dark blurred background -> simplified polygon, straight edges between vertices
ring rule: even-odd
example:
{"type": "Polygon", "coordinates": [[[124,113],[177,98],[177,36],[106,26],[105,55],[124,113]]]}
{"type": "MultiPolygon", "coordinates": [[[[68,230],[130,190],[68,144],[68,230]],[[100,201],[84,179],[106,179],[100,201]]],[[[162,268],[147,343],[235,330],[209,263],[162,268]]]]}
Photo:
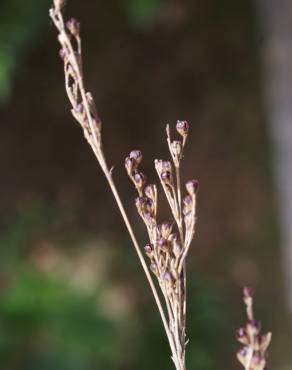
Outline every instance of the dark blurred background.
{"type": "MultiPolygon", "coordinates": [[[[115,178],[142,245],[147,241],[144,228],[137,216],[133,200],[135,195],[123,168],[124,158],[131,149],[139,148],[144,152],[144,171],[154,179],[153,158],[166,158],[165,124],[187,119],[192,128],[184,160],[183,176],[186,180],[195,177],[200,180],[197,233],[189,257],[188,370],[240,369],[235,357],[238,346],[234,337],[235,329],[244,323],[245,317],[241,296],[242,285],[253,285],[256,293],[256,314],[266,330],[274,331],[269,361],[269,369],[291,370],[291,291],[292,201],[289,167],[292,163],[291,98],[291,66],[292,5],[289,1],[209,0],[68,0],[66,17],[74,15],[81,21],[87,87],[93,92],[104,124],[103,137],[108,162],[115,166],[115,178]]],[[[64,89],[62,64],[59,56],[55,30],[48,18],[49,0],[0,0],[0,167],[1,171],[0,198],[0,370],[101,370],[168,369],[172,366],[166,341],[153,299],[110,192],[80,129],[71,116],[64,89]]]]}

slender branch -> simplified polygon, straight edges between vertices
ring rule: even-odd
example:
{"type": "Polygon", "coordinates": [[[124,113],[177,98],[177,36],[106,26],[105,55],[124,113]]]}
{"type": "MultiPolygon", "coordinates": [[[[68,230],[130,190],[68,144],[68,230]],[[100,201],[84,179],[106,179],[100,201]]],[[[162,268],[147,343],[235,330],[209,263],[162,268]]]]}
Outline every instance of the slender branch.
{"type": "MultiPolygon", "coordinates": [[[[81,68],[81,41],[79,35],[79,24],[73,19],[67,22],[67,27],[70,33],[67,33],[62,13],[62,1],[55,0],[54,6],[50,11],[50,16],[59,32],[59,41],[62,47],[61,51],[63,55],[65,72],[66,90],[72,106],[72,112],[74,116],[79,122],[84,130],[84,134],[94,153],[101,167],[109,185],[121,214],[147,279],[151,289],[159,311],[166,334],[173,354],[176,354],[175,345],[173,341],[159,296],[149,270],[144,258],[125,210],[112,176],[111,172],[107,165],[105,157],[102,149],[101,132],[101,123],[97,116],[93,116],[93,111],[94,102],[89,92],[87,94],[84,86],[83,75],[81,68]],[[71,36],[75,37],[78,47],[76,52],[74,49],[71,40],[71,36]],[[82,104],[81,110],[84,110],[84,114],[78,118],[79,105],[82,104]],[[70,78],[74,78],[73,86],[70,86],[70,78]],[[68,67],[73,70],[70,70],[71,74],[68,73],[68,67]],[[80,99],[77,98],[80,93],[80,99]]],[[[179,367],[178,359],[174,357],[173,360],[176,366],[179,367]]]]}

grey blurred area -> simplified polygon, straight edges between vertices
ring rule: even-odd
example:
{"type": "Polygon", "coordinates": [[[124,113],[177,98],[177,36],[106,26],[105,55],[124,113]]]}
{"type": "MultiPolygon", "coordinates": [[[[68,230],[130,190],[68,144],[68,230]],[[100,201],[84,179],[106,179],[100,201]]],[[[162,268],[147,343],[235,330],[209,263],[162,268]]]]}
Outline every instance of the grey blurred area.
{"type": "Polygon", "coordinates": [[[284,270],[286,290],[287,294],[286,298],[289,309],[292,315],[292,197],[292,187],[291,183],[292,175],[292,46],[291,42],[292,32],[292,9],[291,2],[286,0],[275,1],[270,0],[266,1],[259,1],[258,6],[258,11],[262,24],[263,33],[265,34],[265,43],[262,52],[262,60],[263,66],[265,111],[271,139],[273,146],[273,156],[274,180],[277,191],[276,197],[280,223],[281,233],[281,239],[283,251],[282,265],[284,270]]]}

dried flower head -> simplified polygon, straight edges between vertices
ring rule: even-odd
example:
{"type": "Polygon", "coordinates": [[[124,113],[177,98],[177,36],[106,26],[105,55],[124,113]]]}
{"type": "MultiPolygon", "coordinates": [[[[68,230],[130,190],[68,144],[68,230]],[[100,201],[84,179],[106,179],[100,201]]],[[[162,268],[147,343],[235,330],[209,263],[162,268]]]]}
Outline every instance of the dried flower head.
{"type": "MultiPolygon", "coordinates": [[[[146,226],[150,242],[144,248],[146,256],[150,259],[150,269],[158,279],[159,285],[165,300],[169,323],[169,329],[174,347],[172,351],[177,370],[185,370],[185,356],[186,334],[185,322],[186,318],[185,303],[186,298],[185,261],[195,230],[196,195],[199,183],[195,180],[189,181],[186,186],[188,194],[183,200],[180,179],[180,165],[185,141],[171,141],[169,125],[167,128],[167,140],[173,164],[169,161],[161,160],[155,160],[155,167],[168,202],[173,218],[171,222],[158,223],[157,216],[157,190],[156,185],[146,183],[145,177],[141,177],[140,166],[142,155],[140,151],[132,151],[126,159],[125,165],[128,174],[140,195],[136,200],[137,209],[146,226]]],[[[190,126],[184,121],[179,121],[176,127],[180,135],[186,137],[190,126]]]]}
{"type": "Polygon", "coordinates": [[[237,357],[239,361],[243,366],[245,370],[264,370],[266,366],[267,354],[267,350],[272,338],[272,333],[261,334],[261,326],[260,322],[254,319],[253,306],[253,289],[246,286],[243,290],[243,299],[246,305],[247,319],[245,326],[237,330],[236,335],[237,340],[244,346],[237,352],[237,357]]]}

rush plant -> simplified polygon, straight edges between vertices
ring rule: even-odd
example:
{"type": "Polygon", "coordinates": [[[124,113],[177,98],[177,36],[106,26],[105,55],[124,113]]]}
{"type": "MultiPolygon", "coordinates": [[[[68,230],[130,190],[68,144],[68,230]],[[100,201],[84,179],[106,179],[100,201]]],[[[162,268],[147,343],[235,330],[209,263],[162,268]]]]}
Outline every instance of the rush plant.
{"type": "MultiPolygon", "coordinates": [[[[163,325],[169,344],[173,360],[176,370],[186,370],[185,356],[186,352],[187,271],[186,266],[186,260],[195,231],[196,217],[196,201],[199,184],[197,180],[188,180],[183,188],[180,173],[180,168],[184,150],[189,133],[189,125],[187,121],[177,121],[176,128],[179,139],[172,140],[169,126],[166,127],[166,138],[171,160],[155,160],[155,168],[170,209],[171,220],[167,222],[160,222],[157,217],[158,201],[156,184],[148,183],[145,175],[141,170],[142,154],[140,150],[132,150],[125,160],[126,170],[137,191],[138,195],[135,201],[138,212],[144,223],[148,234],[149,242],[143,249],[139,244],[122,202],[114,181],[112,171],[106,161],[102,143],[102,122],[98,115],[92,94],[85,87],[82,66],[82,48],[80,34],[80,25],[76,19],[72,18],[65,22],[63,16],[64,0],[54,0],[53,6],[50,10],[49,14],[58,32],[58,40],[61,46],[59,53],[64,63],[65,87],[71,106],[71,113],[82,128],[84,136],[91,148],[106,178],[129,234],[153,294],[163,325]]],[[[238,355],[239,359],[244,366],[246,370],[263,370],[263,367],[255,367],[252,359],[260,351],[262,357],[265,357],[265,352],[268,342],[260,347],[261,340],[253,330],[253,317],[249,314],[249,323],[246,330],[242,329],[238,338],[245,346],[244,353],[238,355]]]]}

